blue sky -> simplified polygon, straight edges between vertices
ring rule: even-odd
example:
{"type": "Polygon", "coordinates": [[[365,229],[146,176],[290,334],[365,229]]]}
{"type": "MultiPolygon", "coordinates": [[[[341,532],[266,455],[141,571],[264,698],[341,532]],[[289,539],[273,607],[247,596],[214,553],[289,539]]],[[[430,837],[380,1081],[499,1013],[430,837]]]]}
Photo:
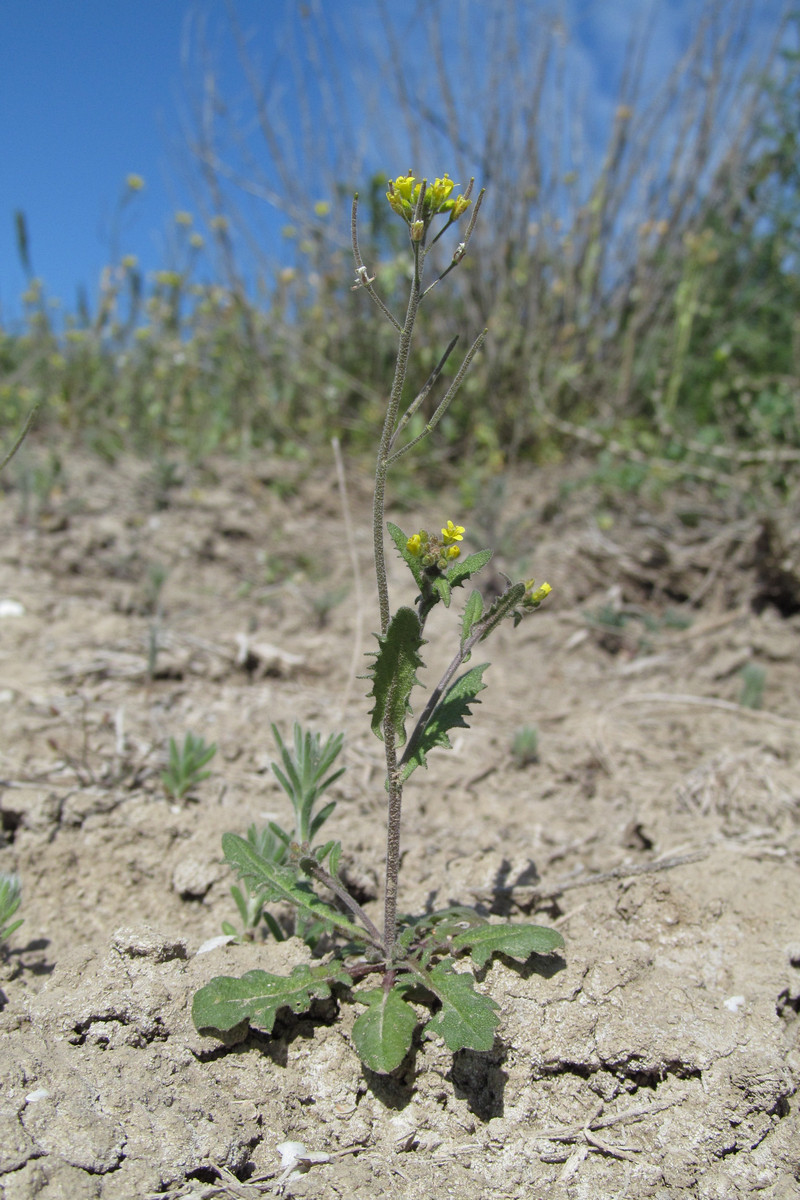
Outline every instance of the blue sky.
{"type": "MultiPolygon", "coordinates": [[[[220,75],[221,89],[246,132],[246,145],[264,157],[221,0],[4,0],[0,6],[0,322],[15,320],[26,281],[16,250],[13,215],[19,209],[26,215],[33,271],[44,280],[46,292],[72,310],[79,285],[93,298],[101,269],[114,254],[135,254],[145,271],[168,265],[175,210],[197,210],[183,132],[192,95],[198,96],[199,60],[195,53],[187,75],[181,50],[204,30],[220,75]],[[146,187],[120,208],[127,176],[133,172],[144,178],[146,187]]],[[[268,79],[285,126],[302,145],[304,119],[314,123],[315,107],[350,129],[354,168],[406,170],[408,162],[381,162],[385,113],[380,109],[385,54],[376,0],[237,0],[235,7],[263,77],[268,79]],[[308,53],[302,35],[303,19],[316,22],[327,53],[359,87],[337,92],[308,53]],[[363,95],[372,95],[374,107],[365,107],[363,95]]],[[[648,67],[657,76],[684,46],[698,0],[570,0],[564,4],[519,0],[530,16],[543,20],[564,9],[572,31],[571,66],[589,113],[596,121],[613,111],[616,85],[628,37],[642,16],[657,26],[648,67]]],[[[260,236],[275,255],[280,255],[280,228],[286,223],[261,200],[249,201],[263,216],[260,236]]],[[[497,0],[450,0],[453,19],[475,24],[497,0]]],[[[781,0],[760,0],[752,36],[764,38],[776,26],[781,0]]],[[[413,41],[420,4],[390,5],[400,36],[413,41]]],[[[430,47],[418,47],[417,63],[429,64],[430,47]]],[[[402,139],[391,155],[403,155],[402,139]]]]}

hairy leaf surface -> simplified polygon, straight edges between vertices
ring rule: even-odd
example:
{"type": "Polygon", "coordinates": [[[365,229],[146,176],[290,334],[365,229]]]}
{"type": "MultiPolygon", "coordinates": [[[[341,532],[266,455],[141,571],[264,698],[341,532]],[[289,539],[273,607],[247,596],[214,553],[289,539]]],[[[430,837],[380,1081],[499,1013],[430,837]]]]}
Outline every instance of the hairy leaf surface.
{"type": "Polygon", "coordinates": [[[522,600],[526,591],[525,584],[521,582],[509,587],[502,595],[498,597],[482,619],[481,623],[485,626],[481,637],[481,641],[503,620],[512,614],[515,608],[522,600]]]}
{"type": "Polygon", "coordinates": [[[427,766],[427,753],[435,747],[451,748],[451,743],[447,732],[458,727],[468,728],[468,724],[465,718],[470,715],[470,705],[479,702],[476,698],[478,693],[486,687],[482,680],[482,674],[490,664],[486,663],[472,668],[453,683],[433,713],[418,741],[407,758],[402,764],[402,778],[406,779],[420,765],[427,766]]]}
{"type": "Polygon", "coordinates": [[[307,1011],[314,999],[323,999],[329,996],[332,982],[350,983],[350,979],[335,962],[311,967],[306,964],[297,965],[289,976],[276,976],[261,970],[251,970],[241,977],[217,976],[195,994],[192,1006],[192,1018],[197,1030],[212,1029],[224,1032],[247,1020],[255,1023],[267,1032],[271,1033],[278,1010],[286,1006],[298,1014],[307,1011]]]}
{"type": "Polygon", "coordinates": [[[450,587],[462,586],[465,581],[480,570],[491,560],[493,552],[490,548],[470,554],[462,559],[458,559],[453,566],[449,567],[446,572],[446,577],[450,587]]]}
{"type": "Polygon", "coordinates": [[[422,566],[418,557],[411,554],[407,547],[408,538],[399,527],[391,522],[387,522],[387,528],[390,536],[401,556],[410,569],[417,585],[421,590],[423,585],[422,580],[422,566]]]}
{"type": "Polygon", "coordinates": [[[486,924],[455,935],[452,944],[454,949],[468,950],[471,957],[479,967],[484,965],[496,952],[524,962],[533,954],[547,955],[564,945],[563,937],[556,930],[536,925],[486,924]]]}
{"type": "Polygon", "coordinates": [[[410,710],[409,698],[412,688],[417,682],[416,669],[424,665],[418,652],[423,644],[418,616],[411,608],[401,607],[393,616],[385,635],[378,635],[380,646],[370,673],[374,685],[370,693],[376,701],[371,712],[373,733],[383,738],[383,724],[387,719],[394,729],[398,746],[405,743],[405,719],[410,710]]]}
{"type": "Polygon", "coordinates": [[[476,992],[472,975],[454,972],[448,960],[444,960],[432,969],[419,976],[424,985],[432,991],[442,1003],[441,1011],[427,1024],[426,1028],[440,1035],[450,1050],[455,1051],[466,1048],[482,1051],[490,1050],[494,1040],[494,1032],[499,1022],[496,1011],[499,1006],[489,997],[476,992]]]}
{"type": "Polygon", "coordinates": [[[475,624],[480,618],[483,612],[483,599],[481,593],[477,590],[473,590],[467,602],[462,619],[461,645],[462,649],[475,624]]]}
{"type": "Polygon", "coordinates": [[[367,1011],[356,1019],[352,1032],[352,1039],[360,1059],[369,1069],[382,1073],[389,1073],[401,1064],[410,1048],[418,1019],[413,1009],[402,998],[397,987],[387,992],[379,988],[357,994],[356,999],[360,1002],[368,1003],[367,1011]]]}

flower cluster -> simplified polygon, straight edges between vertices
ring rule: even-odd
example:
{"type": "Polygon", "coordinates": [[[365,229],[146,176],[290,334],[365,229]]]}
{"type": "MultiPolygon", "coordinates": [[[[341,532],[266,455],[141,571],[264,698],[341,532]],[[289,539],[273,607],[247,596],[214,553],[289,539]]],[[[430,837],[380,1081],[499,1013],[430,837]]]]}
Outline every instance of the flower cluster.
{"type": "Polygon", "coordinates": [[[389,181],[386,195],[391,208],[409,224],[413,240],[421,241],[432,218],[438,214],[447,214],[451,222],[457,220],[466,210],[471,202],[467,195],[452,196],[455,185],[447,174],[429,183],[427,180],[418,182],[410,170],[407,175],[389,181]],[[420,213],[416,213],[423,182],[426,184],[420,213]]]}
{"type": "Polygon", "coordinates": [[[457,543],[462,541],[465,528],[448,520],[446,526],[441,529],[441,537],[429,534],[424,529],[408,538],[406,545],[408,552],[416,558],[420,559],[424,567],[444,570],[452,561],[460,556],[460,548],[457,543]]]}

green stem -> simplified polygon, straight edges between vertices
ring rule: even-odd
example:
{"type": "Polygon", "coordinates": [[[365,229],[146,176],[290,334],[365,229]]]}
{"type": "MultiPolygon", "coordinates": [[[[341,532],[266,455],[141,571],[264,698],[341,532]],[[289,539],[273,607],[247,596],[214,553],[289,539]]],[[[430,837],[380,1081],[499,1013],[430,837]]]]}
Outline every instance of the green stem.
{"type": "MultiPolygon", "coordinates": [[[[406,376],[414,326],[419,306],[424,252],[417,242],[414,246],[414,273],[405,321],[400,334],[395,371],[380,442],[376,470],[373,510],[373,535],[377,585],[382,634],[386,634],[391,618],[386,567],[384,533],[385,492],[391,444],[397,423],[401,399],[406,376]]],[[[387,719],[384,725],[384,743],[389,799],[388,807],[383,940],[387,955],[391,959],[396,936],[397,898],[400,855],[400,837],[402,802],[402,785],[399,781],[395,734],[391,721],[387,719]]]]}

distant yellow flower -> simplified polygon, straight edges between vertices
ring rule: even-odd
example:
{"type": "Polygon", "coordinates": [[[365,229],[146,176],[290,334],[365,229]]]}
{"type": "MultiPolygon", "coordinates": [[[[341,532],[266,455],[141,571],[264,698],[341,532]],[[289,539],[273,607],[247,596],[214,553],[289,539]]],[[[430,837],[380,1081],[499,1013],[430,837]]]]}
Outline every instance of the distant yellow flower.
{"type": "Polygon", "coordinates": [[[414,218],[423,184],[409,171],[407,175],[398,177],[388,183],[387,199],[392,209],[412,226],[412,240],[423,241],[424,233],[434,216],[438,214],[448,214],[451,221],[460,217],[469,205],[470,200],[462,196],[454,197],[450,195],[456,186],[447,174],[426,183],[426,189],[419,216],[423,223],[422,235],[418,230],[414,218]]]}
{"type": "Polygon", "coordinates": [[[534,590],[535,586],[535,579],[525,580],[526,593],[523,599],[523,605],[530,607],[538,607],[541,603],[552,590],[551,584],[544,582],[540,587],[534,590]]]}
{"type": "Polygon", "coordinates": [[[144,188],[145,184],[143,177],[137,174],[131,173],[126,177],[126,187],[132,192],[139,192],[144,188]]]}
{"type": "Polygon", "coordinates": [[[180,226],[187,227],[191,226],[193,222],[192,214],[186,211],[176,211],[174,219],[176,224],[180,226]]]}
{"type": "Polygon", "coordinates": [[[449,545],[455,542],[459,542],[463,540],[463,535],[465,532],[465,527],[455,525],[451,520],[448,520],[446,527],[442,528],[442,536],[445,546],[449,545]]]}

